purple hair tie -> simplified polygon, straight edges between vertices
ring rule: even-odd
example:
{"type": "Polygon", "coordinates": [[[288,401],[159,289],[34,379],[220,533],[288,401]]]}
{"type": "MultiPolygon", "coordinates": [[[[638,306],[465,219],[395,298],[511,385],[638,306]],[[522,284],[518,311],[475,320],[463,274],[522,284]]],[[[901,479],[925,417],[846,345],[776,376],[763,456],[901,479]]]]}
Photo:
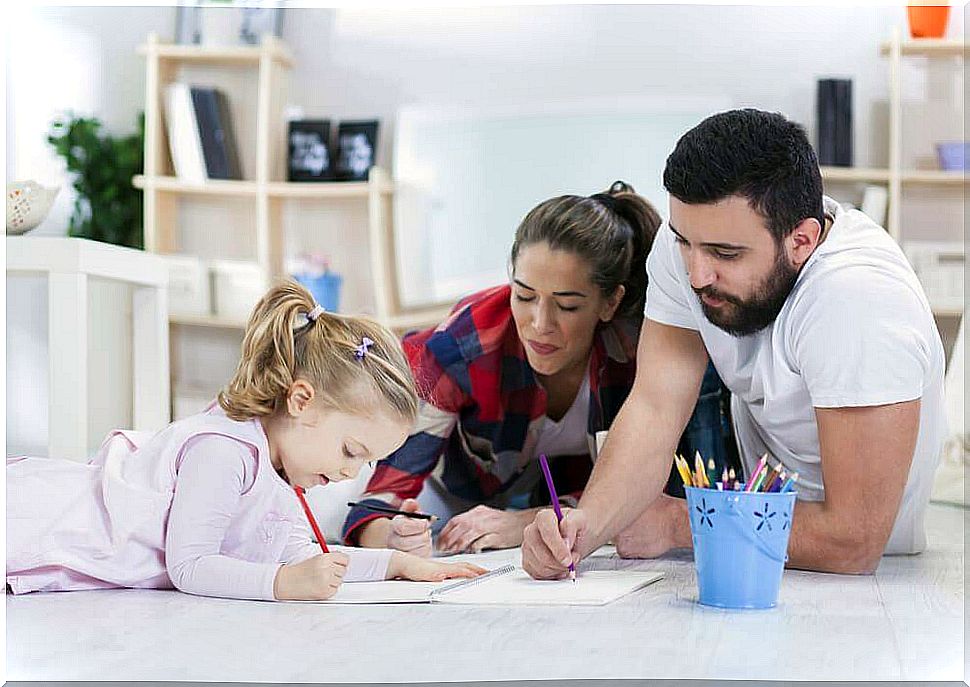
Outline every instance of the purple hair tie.
{"type": "Polygon", "coordinates": [[[360,345],[355,348],[355,358],[358,360],[363,360],[370,347],[375,343],[370,339],[364,336],[360,345]]]}

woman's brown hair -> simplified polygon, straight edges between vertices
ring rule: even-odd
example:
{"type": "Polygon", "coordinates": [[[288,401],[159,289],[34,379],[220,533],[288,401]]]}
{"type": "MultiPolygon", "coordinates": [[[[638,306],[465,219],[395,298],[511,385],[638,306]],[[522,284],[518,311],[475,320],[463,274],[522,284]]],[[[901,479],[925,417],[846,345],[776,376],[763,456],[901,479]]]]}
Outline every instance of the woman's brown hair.
{"type": "Polygon", "coordinates": [[[606,191],[588,196],[565,195],[544,201],[528,213],[517,229],[511,252],[512,268],[523,247],[544,241],[553,249],[567,250],[580,256],[590,265],[592,280],[607,298],[622,284],[625,288],[625,293],[615,316],[643,316],[647,283],[646,260],[662,220],[654,207],[625,182],[617,181],[606,191]]]}
{"type": "Polygon", "coordinates": [[[308,317],[316,306],[313,296],[297,282],[286,280],[270,289],[255,306],[246,327],[240,360],[233,378],[219,395],[218,401],[229,417],[239,421],[271,415],[284,407],[291,384],[299,378],[308,381],[325,406],[344,412],[356,414],[368,411],[367,401],[383,400],[407,423],[412,423],[417,413],[417,395],[412,375],[398,340],[389,330],[372,320],[323,312],[312,321],[308,317]],[[374,395],[367,399],[368,390],[374,395]]]}

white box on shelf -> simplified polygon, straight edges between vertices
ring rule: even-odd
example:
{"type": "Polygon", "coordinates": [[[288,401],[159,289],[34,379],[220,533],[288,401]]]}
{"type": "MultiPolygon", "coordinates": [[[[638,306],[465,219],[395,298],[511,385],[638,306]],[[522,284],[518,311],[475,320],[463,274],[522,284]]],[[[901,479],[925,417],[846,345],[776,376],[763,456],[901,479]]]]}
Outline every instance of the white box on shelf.
{"type": "Polygon", "coordinates": [[[164,258],[168,267],[169,281],[169,314],[208,316],[211,312],[211,290],[208,265],[199,257],[187,255],[166,255],[164,258]]]}
{"type": "Polygon", "coordinates": [[[953,310],[962,310],[964,306],[964,289],[965,253],[963,244],[959,242],[909,241],[903,243],[903,249],[922,284],[928,299],[934,308],[953,310]]]}
{"type": "Polygon", "coordinates": [[[246,320],[253,308],[266,289],[263,271],[257,263],[219,260],[210,262],[214,310],[215,314],[219,317],[246,320]]]}

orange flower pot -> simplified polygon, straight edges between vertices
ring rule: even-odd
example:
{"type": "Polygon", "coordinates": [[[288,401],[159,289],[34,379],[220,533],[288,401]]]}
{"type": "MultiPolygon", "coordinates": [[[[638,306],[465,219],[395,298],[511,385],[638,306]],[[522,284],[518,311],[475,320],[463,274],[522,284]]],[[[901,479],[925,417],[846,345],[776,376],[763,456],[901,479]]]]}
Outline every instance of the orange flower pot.
{"type": "Polygon", "coordinates": [[[910,32],[913,38],[942,38],[946,30],[950,9],[949,5],[934,6],[930,5],[922,6],[911,5],[907,7],[910,32]]]}

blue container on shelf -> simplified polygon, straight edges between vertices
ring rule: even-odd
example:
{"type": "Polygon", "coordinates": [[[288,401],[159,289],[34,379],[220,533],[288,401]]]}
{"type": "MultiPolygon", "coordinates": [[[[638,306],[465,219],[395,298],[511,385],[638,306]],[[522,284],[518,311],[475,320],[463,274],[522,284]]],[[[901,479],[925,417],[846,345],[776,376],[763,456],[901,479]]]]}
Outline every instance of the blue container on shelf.
{"type": "Polygon", "coordinates": [[[342,277],[334,272],[327,271],[316,275],[307,273],[295,274],[294,278],[309,290],[318,304],[322,306],[328,312],[339,312],[340,293],[342,281],[342,277]]]}
{"type": "Polygon", "coordinates": [[[770,608],[776,604],[785,565],[796,492],[774,493],[730,491],[685,487],[699,590],[700,604],[725,608],[747,609],[770,608]]]}
{"type": "Polygon", "coordinates": [[[950,141],[936,144],[939,165],[940,169],[946,171],[965,171],[966,167],[967,149],[970,148],[970,142],[964,141],[950,141]]]}

